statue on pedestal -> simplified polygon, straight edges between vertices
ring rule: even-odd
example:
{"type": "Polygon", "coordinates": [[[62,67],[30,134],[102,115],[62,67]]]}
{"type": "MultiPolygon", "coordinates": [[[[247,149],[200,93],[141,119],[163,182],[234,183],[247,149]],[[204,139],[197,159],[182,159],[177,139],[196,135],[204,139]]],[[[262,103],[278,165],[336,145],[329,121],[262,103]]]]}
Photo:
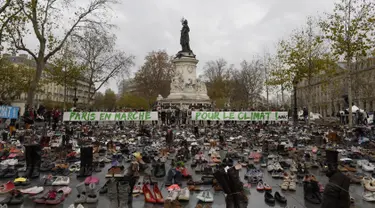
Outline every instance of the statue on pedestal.
{"type": "Polygon", "coordinates": [[[183,26],[181,30],[180,43],[182,50],[178,52],[177,57],[180,58],[183,56],[191,56],[195,57],[195,54],[194,56],[193,52],[190,47],[190,40],[189,35],[190,29],[188,25],[188,21],[187,20],[183,18],[181,21],[181,22],[183,26]]]}

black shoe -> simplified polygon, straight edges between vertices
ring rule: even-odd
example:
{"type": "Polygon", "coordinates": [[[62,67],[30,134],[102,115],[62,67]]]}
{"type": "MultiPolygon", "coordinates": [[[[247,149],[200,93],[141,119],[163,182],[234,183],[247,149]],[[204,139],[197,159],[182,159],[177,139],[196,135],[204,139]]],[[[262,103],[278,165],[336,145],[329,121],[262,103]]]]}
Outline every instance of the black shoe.
{"type": "Polygon", "coordinates": [[[265,202],[272,204],[274,204],[275,203],[275,199],[273,195],[269,192],[265,192],[264,196],[265,200],[265,202]]]}
{"type": "Polygon", "coordinates": [[[287,203],[287,198],[286,200],[285,196],[281,195],[279,192],[275,192],[274,196],[275,200],[281,203],[287,203]]]}

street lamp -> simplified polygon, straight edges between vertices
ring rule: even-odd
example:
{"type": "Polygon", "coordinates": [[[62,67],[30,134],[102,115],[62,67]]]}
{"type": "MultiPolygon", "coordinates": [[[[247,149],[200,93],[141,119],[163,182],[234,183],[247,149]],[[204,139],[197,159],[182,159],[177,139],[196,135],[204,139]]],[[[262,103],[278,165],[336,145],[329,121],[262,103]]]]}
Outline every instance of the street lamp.
{"type": "Polygon", "coordinates": [[[77,96],[77,80],[75,80],[74,95],[74,100],[73,98],[74,104],[74,108],[76,108],[78,99],[77,96]]]}

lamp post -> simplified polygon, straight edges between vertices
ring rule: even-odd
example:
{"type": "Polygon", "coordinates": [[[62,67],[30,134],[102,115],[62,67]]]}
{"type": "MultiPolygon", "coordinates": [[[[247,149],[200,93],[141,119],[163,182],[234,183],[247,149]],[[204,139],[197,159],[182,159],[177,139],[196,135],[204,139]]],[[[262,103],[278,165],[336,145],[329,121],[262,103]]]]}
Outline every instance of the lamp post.
{"type": "Polygon", "coordinates": [[[73,98],[74,104],[74,108],[78,107],[77,106],[77,100],[78,102],[77,93],[77,80],[75,80],[74,95],[74,100],[73,98]]]}

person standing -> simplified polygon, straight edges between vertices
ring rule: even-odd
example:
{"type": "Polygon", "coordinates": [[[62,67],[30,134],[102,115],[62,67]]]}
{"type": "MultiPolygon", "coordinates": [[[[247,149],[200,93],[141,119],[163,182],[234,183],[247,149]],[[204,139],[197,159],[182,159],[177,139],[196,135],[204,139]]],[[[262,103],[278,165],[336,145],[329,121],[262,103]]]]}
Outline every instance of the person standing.
{"type": "Polygon", "coordinates": [[[166,123],[166,110],[164,109],[162,109],[160,114],[162,125],[165,125],[166,123]]]}
{"type": "Polygon", "coordinates": [[[33,116],[35,115],[33,110],[32,108],[28,108],[28,109],[29,110],[25,111],[24,115],[24,119],[23,117],[25,124],[25,129],[30,129],[31,126],[34,122],[35,117],[33,116]]]}
{"type": "Polygon", "coordinates": [[[166,114],[166,121],[167,125],[170,125],[171,123],[171,119],[172,113],[170,108],[168,108],[166,114]]]}
{"type": "Polygon", "coordinates": [[[54,109],[53,112],[52,116],[53,118],[53,124],[52,128],[54,132],[55,131],[57,127],[57,125],[59,121],[60,115],[60,111],[58,109],[54,109]]]}
{"type": "Polygon", "coordinates": [[[179,125],[181,124],[180,117],[180,115],[181,113],[179,108],[176,108],[175,110],[175,114],[176,124],[179,125]]]}
{"type": "Polygon", "coordinates": [[[303,114],[304,120],[306,124],[308,123],[309,115],[308,110],[305,106],[303,109],[303,114]]]}

